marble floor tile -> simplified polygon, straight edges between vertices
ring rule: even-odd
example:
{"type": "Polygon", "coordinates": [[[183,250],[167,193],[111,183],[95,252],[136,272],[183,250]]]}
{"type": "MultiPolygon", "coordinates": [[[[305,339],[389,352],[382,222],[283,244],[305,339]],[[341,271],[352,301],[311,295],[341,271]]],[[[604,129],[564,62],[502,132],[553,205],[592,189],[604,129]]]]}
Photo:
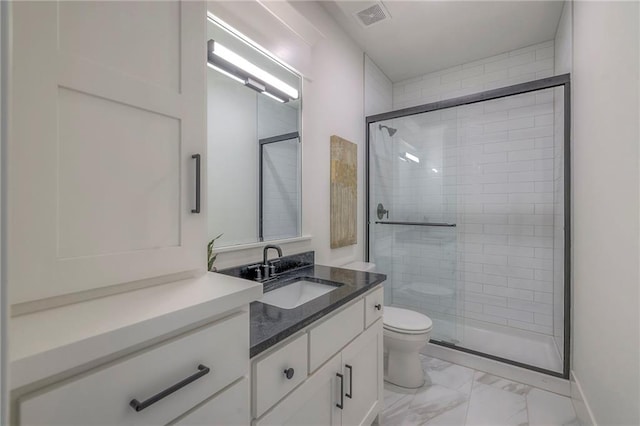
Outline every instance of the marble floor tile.
{"type": "Polygon", "coordinates": [[[435,426],[460,426],[465,425],[468,408],[468,402],[465,402],[457,407],[447,411],[427,421],[422,425],[435,426]]]}
{"type": "Polygon", "coordinates": [[[472,382],[474,377],[474,370],[469,368],[435,358],[424,356],[421,361],[427,377],[427,383],[430,383],[467,393],[470,391],[472,382]]]}
{"type": "Polygon", "coordinates": [[[500,425],[509,426],[521,426],[528,425],[528,419],[526,401],[526,397],[522,395],[476,381],[473,385],[469,400],[469,406],[465,425],[484,426],[496,426],[500,425]]]}
{"type": "Polygon", "coordinates": [[[408,409],[414,413],[422,424],[454,411],[458,412],[461,406],[466,406],[468,399],[468,395],[446,387],[433,384],[435,385],[425,386],[417,391],[408,409]]]}
{"type": "Polygon", "coordinates": [[[414,415],[409,409],[410,404],[413,398],[413,395],[403,395],[403,397],[398,400],[392,405],[389,407],[385,407],[382,413],[382,425],[407,426],[419,425],[421,423],[415,422],[414,415]]]}
{"type": "Polygon", "coordinates": [[[429,382],[417,390],[401,388],[388,383],[384,387],[385,404],[381,417],[383,425],[390,426],[530,426],[580,426],[569,398],[489,374],[430,357],[422,357],[421,361],[425,372],[430,378],[429,382]]]}
{"type": "Polygon", "coordinates": [[[384,385],[384,403],[385,409],[393,407],[397,402],[407,400],[410,402],[413,398],[415,393],[415,389],[407,389],[399,387],[389,383],[385,382],[384,385]]]}
{"type": "Polygon", "coordinates": [[[553,426],[578,425],[578,421],[570,398],[539,389],[533,388],[526,397],[528,406],[529,424],[532,426],[553,426]]]}
{"type": "Polygon", "coordinates": [[[476,372],[474,378],[475,382],[479,383],[504,390],[513,393],[523,396],[525,396],[532,390],[531,386],[512,381],[496,376],[487,373],[481,372],[476,372]]]}

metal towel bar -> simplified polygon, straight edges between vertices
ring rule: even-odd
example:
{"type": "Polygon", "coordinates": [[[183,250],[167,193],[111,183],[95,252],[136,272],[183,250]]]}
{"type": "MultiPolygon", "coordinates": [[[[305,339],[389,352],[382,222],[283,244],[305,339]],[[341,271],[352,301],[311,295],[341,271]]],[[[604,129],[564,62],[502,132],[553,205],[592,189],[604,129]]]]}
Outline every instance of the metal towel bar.
{"type": "Polygon", "coordinates": [[[376,221],[375,224],[396,225],[418,226],[422,226],[445,227],[456,227],[456,224],[447,223],[417,222],[411,222],[389,221],[376,221]]]}

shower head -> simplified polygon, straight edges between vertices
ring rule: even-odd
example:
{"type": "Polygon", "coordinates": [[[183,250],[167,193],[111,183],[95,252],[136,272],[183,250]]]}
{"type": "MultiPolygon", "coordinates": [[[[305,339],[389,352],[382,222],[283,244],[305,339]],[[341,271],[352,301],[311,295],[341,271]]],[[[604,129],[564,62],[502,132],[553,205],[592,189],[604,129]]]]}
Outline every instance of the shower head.
{"type": "Polygon", "coordinates": [[[379,130],[383,131],[381,130],[384,128],[386,128],[389,135],[391,138],[397,131],[397,129],[384,125],[379,124],[379,130]]]}

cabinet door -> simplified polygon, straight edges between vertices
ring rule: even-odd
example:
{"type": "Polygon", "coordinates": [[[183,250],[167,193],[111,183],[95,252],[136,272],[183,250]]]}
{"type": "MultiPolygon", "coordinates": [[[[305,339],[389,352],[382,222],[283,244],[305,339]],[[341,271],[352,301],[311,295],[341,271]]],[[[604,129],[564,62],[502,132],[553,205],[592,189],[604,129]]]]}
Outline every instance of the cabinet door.
{"type": "Polygon", "coordinates": [[[12,3],[13,44],[11,61],[10,130],[8,149],[8,241],[9,285],[12,304],[187,271],[205,268],[205,215],[192,213],[195,203],[195,154],[205,154],[206,62],[206,3],[195,1],[132,2],[94,1],[46,1],[12,3]]]}
{"type": "Polygon", "coordinates": [[[342,424],[346,426],[369,425],[379,413],[383,399],[382,338],[382,320],[379,320],[368,329],[342,351],[342,364],[345,381],[345,402],[342,417],[342,424]]]}
{"type": "Polygon", "coordinates": [[[229,388],[225,390],[198,408],[170,425],[175,426],[212,426],[216,425],[225,426],[243,426],[249,424],[249,386],[248,379],[245,377],[229,388]]]}
{"type": "Polygon", "coordinates": [[[337,406],[340,401],[340,380],[337,376],[341,369],[341,356],[339,353],[315,373],[308,378],[305,382],[260,419],[254,422],[254,426],[278,425],[301,426],[321,426],[340,425],[341,419],[341,410],[337,406]]]}

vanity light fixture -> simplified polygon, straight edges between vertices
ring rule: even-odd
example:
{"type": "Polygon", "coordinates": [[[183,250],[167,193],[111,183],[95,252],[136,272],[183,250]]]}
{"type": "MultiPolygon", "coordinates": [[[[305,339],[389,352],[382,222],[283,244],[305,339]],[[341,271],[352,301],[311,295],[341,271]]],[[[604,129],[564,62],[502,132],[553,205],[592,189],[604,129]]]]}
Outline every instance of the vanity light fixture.
{"type": "Polygon", "coordinates": [[[281,80],[260,68],[252,63],[214,40],[208,40],[208,63],[210,67],[242,83],[251,88],[280,102],[298,99],[300,93],[296,89],[285,83],[281,80]]]}

